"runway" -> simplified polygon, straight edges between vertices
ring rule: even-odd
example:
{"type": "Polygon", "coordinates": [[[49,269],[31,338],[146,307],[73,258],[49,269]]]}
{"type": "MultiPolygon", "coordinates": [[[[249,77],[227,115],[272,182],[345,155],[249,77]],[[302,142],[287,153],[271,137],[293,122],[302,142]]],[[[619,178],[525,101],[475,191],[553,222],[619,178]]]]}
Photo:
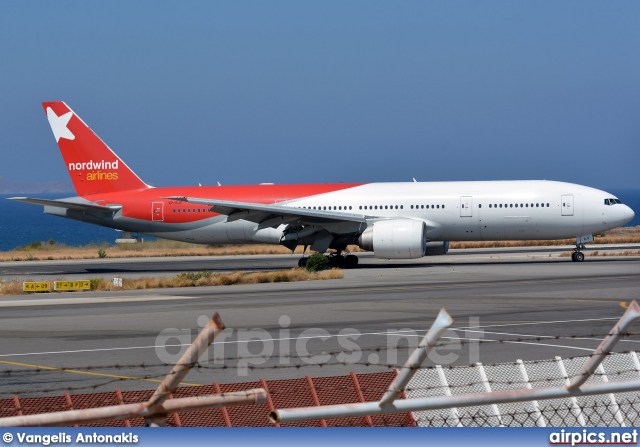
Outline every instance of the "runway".
{"type": "MultiPolygon", "coordinates": [[[[409,346],[422,337],[441,308],[445,307],[457,322],[426,364],[463,365],[477,362],[492,363],[588,355],[615,323],[631,300],[638,298],[640,282],[640,257],[593,257],[580,264],[558,256],[559,248],[545,249],[485,249],[411,261],[382,261],[363,255],[359,269],[346,271],[343,280],[108,293],[78,293],[1,297],[0,302],[0,354],[2,397],[101,391],[115,389],[153,389],[170,368],[162,363],[174,361],[213,312],[219,312],[227,328],[185,382],[191,384],[315,376],[387,370],[405,361],[409,346]]],[[[124,261],[112,259],[109,264],[79,261],[28,263],[2,265],[3,275],[95,275],[98,268],[105,275],[168,273],[190,270],[218,271],[291,267],[298,259],[286,256],[255,257],[199,258],[124,261]]],[[[634,336],[618,345],[619,352],[637,348],[640,338],[634,336]]]]}
{"type": "MultiPolygon", "coordinates": [[[[262,271],[284,269],[297,267],[299,255],[240,255],[233,256],[156,257],[142,258],[115,258],[49,261],[13,261],[0,263],[0,280],[31,280],[82,279],[99,277],[110,278],[116,276],[133,278],[155,276],[172,276],[181,272],[208,271],[217,273],[239,271],[262,271]]],[[[371,253],[357,253],[360,260],[359,270],[399,267],[404,269],[419,268],[434,265],[453,265],[461,263],[471,263],[475,264],[488,263],[492,264],[520,262],[547,262],[571,251],[573,246],[555,246],[553,247],[536,247],[465,249],[450,250],[447,255],[427,257],[415,260],[383,260],[374,258],[371,253]]],[[[640,244],[622,244],[620,245],[589,245],[589,249],[585,251],[587,257],[595,251],[617,252],[628,250],[640,250],[640,244]]]]}

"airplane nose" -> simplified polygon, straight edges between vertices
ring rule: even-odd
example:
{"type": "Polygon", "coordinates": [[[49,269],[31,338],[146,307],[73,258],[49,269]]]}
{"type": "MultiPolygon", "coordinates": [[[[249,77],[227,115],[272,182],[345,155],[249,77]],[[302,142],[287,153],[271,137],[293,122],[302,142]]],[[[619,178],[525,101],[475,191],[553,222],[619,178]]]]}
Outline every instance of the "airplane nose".
{"type": "Polygon", "coordinates": [[[634,212],[630,207],[625,205],[625,210],[624,214],[626,222],[627,223],[631,221],[635,218],[635,214],[634,212]]]}

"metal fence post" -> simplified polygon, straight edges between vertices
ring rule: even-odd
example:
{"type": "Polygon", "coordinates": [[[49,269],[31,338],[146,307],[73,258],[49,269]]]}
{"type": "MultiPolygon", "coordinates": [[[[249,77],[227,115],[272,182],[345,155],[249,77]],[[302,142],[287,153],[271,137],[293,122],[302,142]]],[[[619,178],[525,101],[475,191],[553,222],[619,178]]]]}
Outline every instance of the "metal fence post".
{"type": "Polygon", "coordinates": [[[631,351],[630,354],[632,360],[634,364],[634,366],[636,370],[639,374],[640,376],[640,362],[637,355],[635,351],[631,351]]]}
{"type": "MultiPolygon", "coordinates": [[[[476,363],[481,380],[486,392],[491,393],[492,391],[490,384],[482,363],[476,363]]],[[[491,406],[494,412],[494,414],[497,418],[500,426],[504,426],[502,422],[500,411],[497,404],[492,404],[491,406]]]]}
{"type": "Polygon", "coordinates": [[[454,320],[445,309],[441,309],[433,324],[418,346],[412,353],[381,399],[378,405],[382,406],[391,404],[405,389],[409,382],[435,345],[438,340],[447,329],[453,324],[454,320]]]}
{"type": "MultiPolygon", "coordinates": [[[[306,376],[306,381],[309,388],[310,393],[315,406],[320,407],[321,405],[317,391],[313,382],[313,380],[310,376],[306,376]]],[[[320,423],[321,427],[328,427],[328,425],[325,419],[321,418],[320,423]]]]}
{"type": "MultiPolygon", "coordinates": [[[[578,422],[581,426],[585,426],[586,424],[583,416],[582,411],[578,403],[577,398],[571,397],[570,399],[571,403],[571,407],[575,417],[577,418],[578,422]]],[[[562,358],[556,355],[555,359],[561,374],[565,382],[565,387],[568,389],[570,382],[571,382],[569,378],[565,367],[562,358]]]]}
{"type": "Polygon", "coordinates": [[[178,386],[191,369],[197,362],[200,357],[213,341],[218,334],[225,329],[225,327],[218,313],[215,313],[190,346],[156,390],[147,403],[149,412],[152,413],[161,405],[178,386]]]}
{"type": "MultiPolygon", "coordinates": [[[[616,421],[620,424],[621,428],[626,426],[622,415],[616,399],[614,394],[610,392],[609,397],[610,401],[614,410],[614,414],[616,421]]],[[[609,381],[602,364],[600,364],[598,368],[598,372],[600,373],[603,382],[609,382],[609,381]]]]}
{"type": "Polygon", "coordinates": [[[627,330],[636,320],[640,318],[640,307],[637,302],[633,300],[626,311],[607,336],[602,341],[591,356],[585,363],[578,374],[566,385],[566,389],[574,389],[578,388],[585,383],[617,343],[625,334],[627,330]]]}
{"type": "MultiPolygon", "coordinates": [[[[521,359],[517,359],[517,363],[525,384],[525,388],[531,390],[533,389],[525,365],[521,359]]],[[[540,410],[537,400],[532,400],[531,403],[534,409],[536,416],[536,425],[539,427],[546,427],[547,425],[545,420],[540,410]]]]}
{"type": "MultiPolygon", "coordinates": [[[[436,365],[436,370],[439,378],[441,382],[445,396],[450,397],[452,396],[451,390],[446,377],[443,369],[441,365],[436,365]]],[[[461,427],[462,425],[459,416],[457,408],[451,406],[450,410],[456,426],[461,427]]]]}

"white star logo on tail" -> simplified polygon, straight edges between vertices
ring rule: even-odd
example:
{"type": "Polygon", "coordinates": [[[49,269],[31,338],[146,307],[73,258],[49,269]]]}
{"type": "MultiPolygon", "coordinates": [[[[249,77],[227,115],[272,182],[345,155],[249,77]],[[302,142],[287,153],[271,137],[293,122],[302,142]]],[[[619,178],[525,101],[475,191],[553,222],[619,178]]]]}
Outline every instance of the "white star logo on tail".
{"type": "Polygon", "coordinates": [[[73,140],[76,138],[71,131],[67,127],[68,123],[74,113],[70,111],[69,112],[58,117],[53,110],[49,106],[47,109],[47,117],[57,142],[62,138],[73,140]]]}

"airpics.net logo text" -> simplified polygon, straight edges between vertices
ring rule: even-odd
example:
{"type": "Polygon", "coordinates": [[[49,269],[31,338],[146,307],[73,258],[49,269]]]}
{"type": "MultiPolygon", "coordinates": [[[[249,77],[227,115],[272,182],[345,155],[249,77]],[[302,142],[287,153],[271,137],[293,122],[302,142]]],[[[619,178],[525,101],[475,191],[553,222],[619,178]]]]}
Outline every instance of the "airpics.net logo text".
{"type": "Polygon", "coordinates": [[[110,162],[104,160],[96,161],[91,160],[87,162],[69,163],[68,166],[69,171],[75,171],[90,170],[93,172],[87,172],[86,176],[86,180],[118,180],[118,172],[105,172],[102,170],[118,170],[119,166],[119,160],[117,160],[110,162]]]}

